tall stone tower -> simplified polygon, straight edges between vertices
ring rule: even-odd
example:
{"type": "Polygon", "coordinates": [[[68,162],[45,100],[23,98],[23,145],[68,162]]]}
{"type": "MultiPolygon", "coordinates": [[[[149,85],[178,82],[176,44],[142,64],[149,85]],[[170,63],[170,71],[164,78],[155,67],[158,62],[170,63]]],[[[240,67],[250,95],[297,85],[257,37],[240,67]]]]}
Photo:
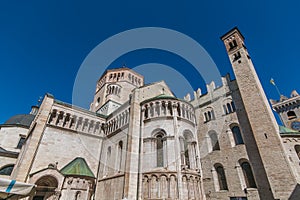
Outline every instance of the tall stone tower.
{"type": "Polygon", "coordinates": [[[91,103],[90,110],[101,114],[108,115],[111,113],[123,104],[129,99],[128,96],[134,88],[138,87],[143,86],[144,82],[144,77],[141,75],[128,68],[123,67],[123,68],[114,69],[108,70],[101,76],[97,83],[93,102],[91,103]]]}
{"type": "Polygon", "coordinates": [[[254,141],[249,141],[249,143],[255,143],[257,148],[257,155],[251,155],[250,160],[253,165],[255,177],[260,177],[266,174],[271,193],[267,191],[267,188],[264,188],[265,191],[261,193],[263,199],[288,199],[297,184],[288,164],[287,158],[284,154],[283,146],[280,137],[277,123],[268,103],[267,99],[255,70],[252,62],[244,42],[244,37],[236,27],[221,37],[225,45],[236,79],[244,106],[249,125],[253,135],[254,141]]]}

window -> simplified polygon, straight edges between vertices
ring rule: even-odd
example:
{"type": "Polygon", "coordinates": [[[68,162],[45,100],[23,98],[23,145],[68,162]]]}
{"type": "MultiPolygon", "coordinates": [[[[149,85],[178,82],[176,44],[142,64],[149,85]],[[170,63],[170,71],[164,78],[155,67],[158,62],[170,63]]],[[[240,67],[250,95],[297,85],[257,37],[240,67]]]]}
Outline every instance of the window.
{"type": "Polygon", "coordinates": [[[224,169],[222,165],[220,164],[216,164],[215,167],[215,169],[217,173],[218,181],[220,190],[228,190],[227,182],[224,169]]]}
{"type": "Polygon", "coordinates": [[[220,150],[219,142],[218,137],[216,132],[213,131],[209,133],[210,138],[212,147],[212,151],[220,150]]]}
{"type": "Polygon", "coordinates": [[[211,120],[215,119],[214,112],[212,108],[209,108],[209,110],[205,112],[204,113],[205,122],[211,121],[211,120]]]}
{"type": "Polygon", "coordinates": [[[32,198],[34,199],[32,200],[44,200],[44,196],[36,196],[32,198]]]}
{"type": "Polygon", "coordinates": [[[163,167],[163,142],[162,135],[158,135],[156,138],[157,142],[157,167],[163,167]]]}
{"type": "Polygon", "coordinates": [[[251,167],[249,163],[245,161],[241,163],[241,166],[244,176],[247,187],[248,188],[256,188],[256,185],[254,177],[252,171],[251,167]]]}
{"type": "Polygon", "coordinates": [[[241,58],[241,54],[238,50],[238,52],[234,54],[233,61],[235,61],[241,58]]]}
{"type": "Polygon", "coordinates": [[[294,111],[288,111],[287,114],[289,120],[296,118],[297,118],[297,117],[294,111]]]}
{"type": "Polygon", "coordinates": [[[106,175],[108,173],[111,166],[111,146],[109,146],[107,150],[106,163],[105,161],[104,170],[104,175],[106,175]]]}
{"type": "Polygon", "coordinates": [[[243,144],[244,144],[240,130],[241,129],[237,126],[235,126],[231,128],[234,138],[235,142],[236,145],[243,144]]]}
{"type": "Polygon", "coordinates": [[[223,105],[224,112],[225,114],[229,114],[235,112],[236,109],[234,104],[232,100],[231,102],[229,102],[223,105]]]}
{"type": "Polygon", "coordinates": [[[24,136],[20,136],[20,138],[16,148],[19,149],[21,149],[23,145],[25,142],[26,137],[24,136]]]}
{"type": "Polygon", "coordinates": [[[122,165],[122,157],[123,143],[121,140],[118,145],[118,157],[117,164],[118,162],[117,171],[120,172],[121,171],[122,165]]]}
{"type": "Polygon", "coordinates": [[[197,164],[197,158],[196,160],[197,155],[196,148],[196,143],[193,134],[190,130],[185,130],[183,133],[183,137],[180,136],[179,141],[180,141],[181,157],[181,163],[182,167],[189,169],[195,169],[198,167],[197,164]]]}
{"type": "Polygon", "coordinates": [[[233,40],[233,46],[236,47],[237,45],[237,44],[236,40],[233,40]]]}
{"type": "Polygon", "coordinates": [[[10,176],[13,170],[14,166],[13,164],[11,165],[7,165],[1,168],[0,171],[0,175],[5,175],[10,176]]]}
{"type": "Polygon", "coordinates": [[[185,164],[189,170],[190,166],[189,151],[186,137],[184,140],[184,152],[185,164]]]}
{"type": "Polygon", "coordinates": [[[58,186],[58,182],[56,178],[50,175],[47,175],[40,178],[36,181],[35,185],[37,185],[36,190],[35,197],[34,195],[33,200],[51,199],[58,199],[58,195],[55,191],[58,186]]]}
{"type": "Polygon", "coordinates": [[[236,40],[231,41],[233,42],[229,42],[229,46],[230,50],[231,50],[238,46],[236,40]]]}
{"type": "Polygon", "coordinates": [[[295,147],[294,147],[298,157],[300,160],[300,145],[295,145],[295,147]]]}

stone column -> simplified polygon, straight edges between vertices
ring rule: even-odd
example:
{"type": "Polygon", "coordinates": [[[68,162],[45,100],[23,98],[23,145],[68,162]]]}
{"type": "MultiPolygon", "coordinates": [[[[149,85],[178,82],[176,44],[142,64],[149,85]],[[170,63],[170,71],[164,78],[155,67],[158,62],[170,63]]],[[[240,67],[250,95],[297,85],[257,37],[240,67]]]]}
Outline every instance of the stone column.
{"type": "Polygon", "coordinates": [[[32,123],[29,129],[29,132],[27,140],[24,145],[18,159],[12,174],[11,177],[12,178],[18,181],[25,182],[26,182],[31,171],[32,166],[34,162],[35,155],[37,154],[42,137],[47,123],[49,119],[51,109],[54,102],[54,97],[47,94],[46,94],[43,100],[38,113],[37,114],[36,118],[34,123],[32,123]]]}
{"type": "Polygon", "coordinates": [[[172,105],[173,113],[173,124],[174,130],[175,148],[175,159],[177,175],[177,187],[178,195],[179,199],[184,199],[182,188],[183,188],[182,181],[181,167],[180,152],[179,148],[180,146],[179,135],[178,128],[177,113],[175,112],[176,108],[176,107],[175,103],[173,107],[172,105]]]}
{"type": "Polygon", "coordinates": [[[137,199],[138,197],[138,181],[139,175],[138,177],[139,167],[139,159],[140,137],[141,114],[140,102],[138,101],[138,97],[139,93],[135,91],[132,95],[132,99],[131,103],[129,116],[130,120],[129,120],[127,149],[126,162],[125,172],[124,189],[124,194],[123,198],[132,199],[137,199]]]}

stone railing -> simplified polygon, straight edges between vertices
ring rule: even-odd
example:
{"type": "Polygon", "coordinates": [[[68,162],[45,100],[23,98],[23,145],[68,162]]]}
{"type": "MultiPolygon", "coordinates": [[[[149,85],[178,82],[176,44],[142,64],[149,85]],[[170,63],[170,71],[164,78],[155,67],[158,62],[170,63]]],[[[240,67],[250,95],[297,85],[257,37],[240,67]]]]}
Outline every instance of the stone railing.
{"type": "Polygon", "coordinates": [[[126,108],[118,112],[108,119],[107,123],[103,125],[104,134],[107,135],[108,135],[128,125],[129,121],[129,107],[126,107],[126,108]]]}
{"type": "Polygon", "coordinates": [[[144,120],[160,117],[172,116],[176,116],[179,118],[185,119],[194,123],[195,122],[195,118],[194,109],[191,105],[185,102],[179,100],[169,99],[157,99],[159,100],[154,100],[143,104],[142,106],[143,116],[144,120]]]}
{"type": "Polygon", "coordinates": [[[96,116],[94,116],[87,114],[85,115],[84,113],[78,112],[77,113],[75,109],[71,109],[55,106],[51,111],[50,116],[48,122],[50,125],[79,132],[91,134],[100,135],[102,121],[96,116]]]}
{"type": "Polygon", "coordinates": [[[143,199],[179,199],[178,194],[180,189],[183,199],[201,199],[201,195],[200,182],[201,178],[200,175],[193,173],[185,173],[180,176],[181,180],[180,182],[182,186],[180,187],[178,184],[178,176],[176,172],[149,172],[147,173],[143,173],[142,185],[143,199]]]}

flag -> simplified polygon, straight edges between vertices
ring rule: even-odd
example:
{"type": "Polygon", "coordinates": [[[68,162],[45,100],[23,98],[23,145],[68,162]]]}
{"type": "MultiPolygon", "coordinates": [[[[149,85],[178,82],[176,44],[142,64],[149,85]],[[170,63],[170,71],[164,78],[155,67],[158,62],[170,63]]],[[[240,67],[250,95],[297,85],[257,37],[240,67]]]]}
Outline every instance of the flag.
{"type": "Polygon", "coordinates": [[[275,86],[276,85],[274,80],[275,79],[271,78],[270,83],[275,86]]]}
{"type": "Polygon", "coordinates": [[[8,197],[12,195],[19,195],[25,197],[30,195],[30,194],[35,191],[33,190],[35,186],[36,185],[19,182],[15,181],[17,180],[10,180],[2,178],[0,178],[0,199],[5,199],[8,197]]]}

